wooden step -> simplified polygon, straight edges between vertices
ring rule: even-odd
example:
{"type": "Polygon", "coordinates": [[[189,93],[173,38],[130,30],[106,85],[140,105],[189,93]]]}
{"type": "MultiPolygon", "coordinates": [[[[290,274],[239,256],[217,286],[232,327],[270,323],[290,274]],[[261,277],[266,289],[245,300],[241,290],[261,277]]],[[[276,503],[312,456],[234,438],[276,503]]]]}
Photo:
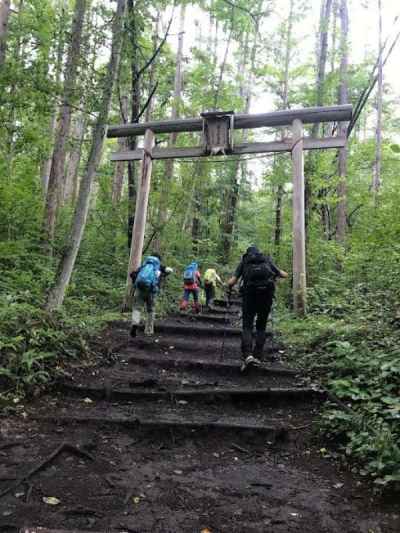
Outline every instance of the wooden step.
{"type": "Polygon", "coordinates": [[[122,416],[76,415],[59,415],[33,416],[32,419],[43,423],[51,423],[59,425],[79,424],[92,425],[117,426],[133,429],[155,429],[159,430],[172,429],[219,431],[233,430],[237,432],[249,431],[259,433],[268,436],[271,440],[285,438],[291,428],[287,423],[278,424],[258,422],[232,416],[224,416],[216,417],[203,415],[203,417],[197,416],[186,418],[179,416],[176,417],[169,415],[155,417],[149,414],[143,416],[121,417],[122,416]]]}
{"type": "Polygon", "coordinates": [[[227,316],[216,314],[207,313],[193,314],[187,314],[182,312],[176,315],[180,318],[184,318],[187,323],[194,322],[202,322],[220,324],[229,324],[233,321],[240,323],[240,319],[237,315],[234,319],[231,315],[227,316]]]}
{"type": "Polygon", "coordinates": [[[215,327],[211,326],[210,327],[197,325],[178,324],[165,322],[160,322],[155,324],[155,334],[160,333],[183,335],[189,337],[221,337],[221,341],[223,337],[236,337],[241,336],[241,328],[233,328],[229,326],[224,327],[216,326],[215,327]]]}
{"type": "Polygon", "coordinates": [[[76,385],[72,383],[64,382],[59,384],[59,388],[63,391],[81,397],[90,397],[102,399],[127,401],[139,399],[151,400],[156,399],[181,399],[203,401],[218,399],[231,400],[259,400],[276,403],[281,402],[322,400],[325,399],[325,393],[311,387],[304,388],[290,387],[261,387],[257,388],[245,387],[212,387],[177,389],[154,389],[152,390],[140,388],[119,388],[117,389],[106,386],[86,386],[76,385]]]}
{"type": "MultiPolygon", "coordinates": [[[[220,360],[220,353],[217,353],[214,359],[193,358],[189,357],[185,358],[165,355],[161,356],[152,355],[148,356],[144,354],[128,354],[122,355],[126,359],[128,363],[139,364],[146,366],[157,366],[163,368],[179,368],[194,369],[199,368],[212,370],[216,373],[222,373],[237,374],[241,372],[241,361],[224,360],[220,360]]],[[[264,364],[265,365],[250,367],[248,373],[272,374],[279,375],[290,375],[294,376],[299,374],[298,370],[292,369],[278,365],[274,365],[264,364]]]]}
{"type": "Polygon", "coordinates": [[[214,306],[222,307],[226,307],[230,308],[235,307],[241,307],[242,303],[242,299],[240,298],[232,298],[231,300],[221,299],[215,299],[213,303],[214,306]]]}

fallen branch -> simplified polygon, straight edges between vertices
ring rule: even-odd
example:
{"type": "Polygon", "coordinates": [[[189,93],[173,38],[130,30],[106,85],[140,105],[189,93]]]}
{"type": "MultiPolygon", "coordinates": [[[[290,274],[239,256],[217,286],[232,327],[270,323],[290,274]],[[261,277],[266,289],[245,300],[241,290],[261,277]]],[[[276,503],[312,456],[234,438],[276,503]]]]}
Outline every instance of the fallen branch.
{"type": "Polygon", "coordinates": [[[24,475],[20,478],[12,485],[0,493],[0,498],[4,496],[19,487],[23,483],[25,482],[38,472],[50,464],[58,455],[64,451],[67,451],[74,454],[94,461],[94,458],[89,454],[72,445],[65,442],[62,442],[51,454],[38,465],[32,468],[28,473],[24,475]]]}
{"type": "Polygon", "coordinates": [[[0,450],[4,450],[9,448],[18,446],[24,444],[20,441],[12,441],[8,442],[5,443],[1,444],[0,445],[0,450]]]}
{"type": "Polygon", "coordinates": [[[248,450],[242,447],[235,443],[232,443],[231,445],[231,449],[232,448],[243,453],[249,454],[252,453],[248,450]]]}

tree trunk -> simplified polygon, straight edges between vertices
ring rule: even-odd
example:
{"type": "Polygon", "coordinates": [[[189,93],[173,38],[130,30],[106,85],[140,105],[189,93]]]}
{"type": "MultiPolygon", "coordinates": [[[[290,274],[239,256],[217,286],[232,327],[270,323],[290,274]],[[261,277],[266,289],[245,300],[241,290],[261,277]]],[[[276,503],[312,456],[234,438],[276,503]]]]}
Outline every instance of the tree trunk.
{"type": "Polygon", "coordinates": [[[90,196],[92,184],[101,158],[112,95],[119,64],[121,50],[123,27],[123,20],[125,8],[125,0],[118,0],[116,13],[113,20],[112,41],[111,54],[104,82],[102,98],[99,112],[94,129],[92,143],[85,173],[82,179],[77,204],[75,210],[70,232],[68,245],[60,262],[56,282],[48,297],[46,308],[50,311],[56,309],[62,305],[73,270],[85,227],[90,203],[90,196]]]}
{"type": "Polygon", "coordinates": [[[236,212],[239,194],[239,180],[238,180],[240,165],[239,156],[236,160],[230,163],[232,167],[231,174],[226,192],[225,211],[221,229],[221,263],[225,265],[229,263],[230,259],[232,244],[234,228],[236,217],[236,212]]]}
{"type": "MultiPolygon", "coordinates": [[[[225,207],[221,230],[221,260],[222,264],[228,264],[230,259],[235,221],[240,189],[239,182],[239,171],[241,167],[239,158],[232,163],[231,172],[228,182],[228,186],[225,197],[225,207]]],[[[242,44],[242,58],[239,67],[239,73],[241,80],[246,80],[246,82],[242,81],[238,91],[244,101],[244,113],[248,113],[250,109],[251,101],[253,73],[254,72],[256,52],[258,43],[258,22],[257,20],[255,31],[254,38],[250,53],[250,64],[246,75],[246,65],[248,61],[249,49],[248,34],[243,35],[244,41],[242,44]]],[[[242,130],[241,142],[247,142],[248,134],[248,130],[242,130]]],[[[219,87],[222,82],[222,78],[220,78],[219,87]]]]}
{"type": "Polygon", "coordinates": [[[332,9],[333,17],[332,21],[331,38],[331,59],[330,70],[332,74],[336,71],[336,49],[337,27],[337,15],[338,9],[337,0],[333,0],[332,9]]]}
{"type": "MultiPolygon", "coordinates": [[[[343,242],[345,238],[347,218],[346,193],[347,155],[347,146],[339,150],[338,169],[339,180],[337,188],[338,201],[337,208],[336,235],[336,241],[343,242]]],[[[340,9],[341,39],[340,37],[341,45],[340,77],[339,94],[339,104],[348,104],[348,42],[349,24],[347,0],[341,0],[340,9]]],[[[347,129],[347,124],[342,122],[339,126],[339,134],[345,136],[347,129]]]]}
{"type": "MultiPolygon", "coordinates": [[[[42,190],[44,198],[47,196],[48,184],[52,161],[52,154],[54,139],[57,128],[57,120],[59,113],[59,107],[56,102],[53,104],[54,110],[50,120],[49,129],[49,139],[51,148],[49,151],[48,156],[44,161],[41,168],[41,174],[42,190]]],[[[60,82],[65,41],[65,30],[64,26],[65,22],[65,4],[63,3],[60,9],[60,22],[58,36],[55,72],[54,81],[57,87],[60,82]]]]}
{"type": "Polygon", "coordinates": [[[201,218],[202,196],[202,177],[204,173],[204,162],[200,160],[201,161],[196,161],[193,176],[194,181],[193,186],[192,209],[192,223],[191,227],[192,245],[192,250],[194,255],[197,255],[199,251],[199,242],[201,238],[201,218]]]}
{"type": "Polygon", "coordinates": [[[86,116],[83,112],[76,120],[73,130],[72,146],[69,155],[67,163],[65,178],[64,199],[63,197],[64,202],[70,201],[74,204],[77,197],[79,186],[78,182],[79,180],[79,169],[86,126],[86,116]]]}
{"type": "MultiPolygon", "coordinates": [[[[139,121],[141,93],[139,66],[140,57],[139,52],[139,45],[140,31],[138,27],[136,19],[135,6],[133,0],[128,0],[129,31],[131,46],[131,101],[131,123],[136,123],[139,121]]],[[[134,222],[136,199],[136,164],[129,161],[128,166],[128,249],[131,249],[132,230],[134,222]]],[[[129,151],[137,149],[137,137],[129,137],[128,142],[129,151]]]]}
{"type": "MultiPolygon", "coordinates": [[[[325,90],[326,68],[328,48],[328,36],[329,24],[332,8],[332,0],[321,0],[321,6],[319,26],[317,52],[316,93],[316,106],[322,106],[325,102],[325,90]]],[[[312,205],[312,187],[310,178],[316,168],[318,160],[318,154],[310,154],[307,159],[307,169],[305,177],[305,222],[307,237],[308,235],[308,228],[311,215],[312,205]]],[[[311,137],[318,137],[321,132],[321,123],[314,123],[311,132],[311,137]]]]}
{"type": "Polygon", "coordinates": [[[379,46],[378,69],[377,107],[376,141],[376,146],[374,166],[373,172],[372,189],[374,196],[375,207],[377,204],[377,194],[379,191],[381,183],[381,170],[382,148],[382,118],[383,96],[383,75],[382,52],[382,11],[381,0],[378,0],[378,4],[379,46]]]}
{"type": "Polygon", "coordinates": [[[11,9],[10,4],[10,0],[0,0],[0,70],[3,65],[5,61],[8,29],[9,18],[11,9]]]}
{"type": "MultiPolygon", "coordinates": [[[[287,24],[287,28],[285,48],[286,48],[285,52],[284,75],[282,97],[282,109],[288,109],[289,72],[292,47],[293,16],[294,14],[294,0],[290,0],[289,14],[287,24]]],[[[279,184],[277,188],[275,207],[275,221],[274,244],[276,259],[279,260],[280,254],[280,249],[282,233],[282,209],[284,190],[283,185],[279,184]]],[[[274,172],[276,171],[278,158],[276,155],[274,161],[274,172]]],[[[282,135],[285,135],[284,130],[282,135]]]]}
{"type": "Polygon", "coordinates": [[[43,225],[46,249],[50,254],[52,251],[52,245],[54,241],[59,192],[64,175],[64,170],[66,155],[66,150],[70,129],[72,108],[71,104],[75,97],[76,82],[77,76],[78,66],[80,58],[80,47],[82,35],[83,22],[86,8],[86,0],[76,0],[74,16],[71,32],[71,40],[69,48],[64,80],[64,93],[60,111],[59,126],[56,136],[55,144],[49,178],[43,225]]]}
{"type": "Polygon", "coordinates": [[[214,110],[217,110],[220,92],[222,86],[223,76],[225,71],[228,55],[232,37],[234,24],[233,21],[233,10],[232,12],[231,25],[230,30],[226,44],[223,60],[220,67],[220,71],[216,88],[214,96],[214,110]]]}
{"type": "MultiPolygon", "coordinates": [[[[165,172],[161,183],[160,192],[161,190],[158,216],[157,229],[157,236],[154,243],[155,250],[159,253],[161,252],[162,238],[161,232],[164,227],[167,220],[168,201],[170,188],[174,170],[174,160],[170,159],[165,162],[165,172]]],[[[180,11],[180,21],[178,39],[178,45],[176,59],[176,65],[174,83],[173,101],[171,111],[171,119],[176,119],[179,115],[179,110],[181,98],[182,86],[182,70],[183,48],[183,41],[185,22],[186,5],[182,4],[180,11]]],[[[169,138],[168,146],[173,147],[176,145],[178,134],[173,132],[169,138]]]]}
{"type": "MultiPolygon", "coordinates": [[[[328,36],[329,24],[332,7],[332,0],[322,0],[321,18],[319,24],[319,35],[318,58],[317,74],[316,85],[317,89],[316,102],[315,106],[324,106],[326,69],[328,46],[328,36]]],[[[315,123],[312,128],[312,137],[319,137],[321,123],[315,123]]]]}
{"type": "MultiPolygon", "coordinates": [[[[160,29],[160,23],[161,15],[158,9],[156,15],[155,27],[154,32],[152,37],[153,47],[153,53],[155,53],[157,49],[158,45],[158,37],[160,29]]],[[[149,95],[152,90],[154,85],[156,70],[156,63],[157,62],[153,61],[150,66],[149,75],[148,89],[149,95]]],[[[151,120],[152,113],[154,108],[155,100],[154,95],[150,101],[145,113],[145,121],[147,122],[151,120]]]]}
{"type": "MultiPolygon", "coordinates": [[[[124,161],[120,161],[114,164],[115,166],[112,187],[112,203],[114,206],[118,205],[121,200],[122,195],[123,181],[125,170],[126,165],[124,161]]],[[[122,96],[121,101],[121,108],[122,122],[126,123],[126,118],[128,115],[128,96],[122,96]]],[[[118,145],[119,151],[123,151],[127,149],[127,142],[126,138],[122,137],[118,139],[118,145]]]]}

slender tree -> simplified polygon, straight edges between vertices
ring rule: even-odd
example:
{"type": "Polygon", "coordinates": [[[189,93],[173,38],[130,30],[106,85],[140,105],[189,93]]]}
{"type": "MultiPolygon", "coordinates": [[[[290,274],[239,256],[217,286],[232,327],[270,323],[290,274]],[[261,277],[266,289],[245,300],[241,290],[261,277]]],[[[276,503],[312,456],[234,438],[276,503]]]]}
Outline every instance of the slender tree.
{"type": "MultiPolygon", "coordinates": [[[[50,140],[51,150],[49,150],[48,155],[43,162],[41,168],[41,173],[42,191],[45,199],[47,195],[49,177],[52,163],[52,152],[55,134],[57,129],[57,121],[59,114],[59,107],[56,101],[52,104],[53,109],[50,120],[48,132],[49,142],[50,140]]],[[[54,78],[54,84],[58,87],[60,83],[61,73],[65,42],[65,37],[66,9],[65,1],[59,6],[59,20],[56,47],[56,60],[54,78]]]]}
{"type": "MultiPolygon", "coordinates": [[[[348,156],[347,147],[339,149],[338,166],[338,172],[339,180],[337,188],[338,202],[337,206],[336,235],[336,239],[340,242],[344,241],[346,232],[347,216],[347,188],[346,184],[347,164],[347,160],[348,156]]],[[[340,7],[340,25],[341,29],[340,42],[340,52],[341,56],[340,63],[339,104],[348,104],[348,48],[349,20],[347,0],[341,0],[340,7]]],[[[345,137],[347,129],[347,123],[340,123],[339,128],[339,134],[345,137]]]]}
{"type": "MultiPolygon", "coordinates": [[[[112,187],[112,203],[114,206],[118,205],[121,199],[122,193],[123,183],[125,170],[126,166],[125,162],[121,161],[116,163],[115,164],[114,173],[112,187]]],[[[121,107],[120,111],[122,122],[127,123],[129,101],[128,97],[129,96],[125,95],[121,97],[121,107]]],[[[126,138],[118,138],[118,147],[119,151],[123,151],[127,149],[127,143],[126,138]]]]}
{"type": "Polygon", "coordinates": [[[77,198],[77,194],[79,189],[79,170],[87,121],[87,116],[85,112],[81,112],[76,118],[72,130],[71,148],[68,156],[65,175],[65,181],[63,198],[63,202],[67,202],[70,201],[73,206],[77,198]]]}
{"type": "MultiPolygon", "coordinates": [[[[180,18],[175,72],[173,98],[171,110],[171,119],[176,119],[179,115],[179,109],[181,104],[182,82],[182,69],[183,55],[184,35],[185,21],[186,5],[182,3],[180,10],[180,18]]],[[[161,253],[162,239],[162,229],[166,223],[169,192],[174,170],[174,159],[168,159],[165,164],[165,171],[161,185],[161,196],[160,200],[157,226],[158,234],[154,244],[155,249],[161,253]]],[[[178,134],[173,132],[169,137],[168,146],[173,147],[176,145],[178,134]]]]}
{"type": "Polygon", "coordinates": [[[11,10],[10,0],[1,0],[0,3],[0,69],[5,61],[6,53],[7,38],[8,30],[9,18],[11,10]]]}
{"type": "Polygon", "coordinates": [[[76,0],[74,15],[71,32],[71,36],[64,78],[64,89],[58,125],[58,130],[56,134],[55,143],[48,185],[43,226],[45,241],[45,245],[48,252],[52,254],[52,245],[54,240],[56,220],[61,184],[64,177],[64,169],[66,157],[67,145],[70,130],[72,110],[72,104],[76,97],[76,84],[78,68],[80,58],[82,33],[83,24],[86,6],[86,0],[76,0]]]}
{"type": "Polygon", "coordinates": [[[117,0],[117,7],[113,22],[111,56],[107,67],[107,71],[104,81],[101,102],[93,133],[93,138],[85,173],[82,179],[67,246],[61,259],[55,284],[49,294],[46,306],[47,310],[53,310],[61,306],[73,271],[86,223],[90,202],[91,189],[101,157],[111,101],[120,59],[125,8],[125,0],[117,0]]]}
{"type": "Polygon", "coordinates": [[[382,54],[383,56],[382,27],[382,9],[381,0],[378,0],[378,44],[379,48],[378,57],[378,69],[377,92],[377,119],[375,135],[376,139],[375,159],[374,163],[372,185],[372,189],[374,196],[375,206],[377,202],[377,194],[380,188],[381,182],[381,171],[382,149],[382,119],[383,97],[383,61],[382,54]]]}
{"type": "MultiPolygon", "coordinates": [[[[290,0],[289,12],[287,22],[285,45],[284,70],[281,109],[287,109],[289,104],[289,74],[292,51],[292,39],[294,10],[294,0],[290,0]]],[[[282,235],[282,209],[284,190],[282,183],[279,183],[277,188],[275,204],[275,219],[274,242],[277,260],[279,260],[281,239],[282,235]]],[[[279,167],[278,162],[280,158],[276,157],[274,159],[274,173],[279,167]]]]}

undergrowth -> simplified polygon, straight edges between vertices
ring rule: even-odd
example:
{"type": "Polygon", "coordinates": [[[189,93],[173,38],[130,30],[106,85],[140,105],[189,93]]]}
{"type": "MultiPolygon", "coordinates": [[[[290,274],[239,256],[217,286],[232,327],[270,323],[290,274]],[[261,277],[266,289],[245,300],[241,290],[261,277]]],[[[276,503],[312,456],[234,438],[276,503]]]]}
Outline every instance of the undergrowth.
{"type": "Polygon", "coordinates": [[[344,454],[355,463],[360,474],[372,477],[376,485],[385,488],[400,489],[400,336],[398,319],[391,300],[382,294],[360,294],[359,287],[352,287],[343,293],[339,300],[326,298],[322,308],[311,295],[311,312],[307,318],[299,321],[287,315],[281,320],[279,327],[291,349],[295,364],[318,376],[329,391],[340,400],[340,404],[328,403],[322,414],[322,431],[336,442],[344,454]]]}

